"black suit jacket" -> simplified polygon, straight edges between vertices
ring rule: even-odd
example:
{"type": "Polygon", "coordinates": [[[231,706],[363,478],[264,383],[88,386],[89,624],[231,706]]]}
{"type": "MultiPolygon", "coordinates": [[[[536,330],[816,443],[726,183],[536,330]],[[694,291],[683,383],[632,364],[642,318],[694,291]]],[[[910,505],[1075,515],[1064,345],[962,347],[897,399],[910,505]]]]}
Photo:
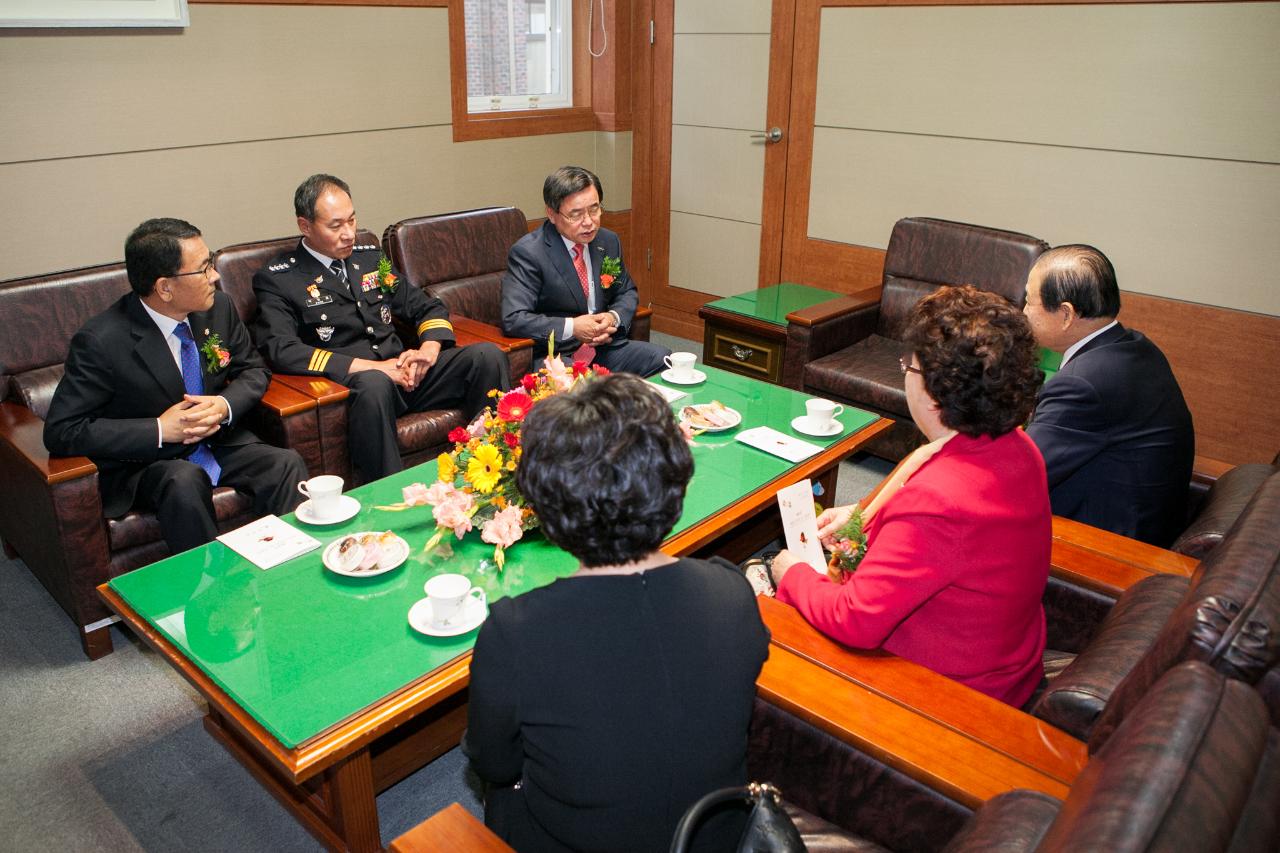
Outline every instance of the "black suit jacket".
{"type": "MultiPolygon", "coordinates": [[[[541,228],[522,237],[510,250],[507,271],[502,284],[502,313],[504,334],[516,337],[525,337],[544,342],[554,332],[558,351],[572,352],[581,344],[577,339],[561,343],[564,319],[587,313],[587,301],[571,258],[562,238],[552,223],[548,221],[541,228]]],[[[595,238],[588,246],[597,313],[612,310],[618,314],[620,324],[614,340],[627,337],[638,303],[638,293],[623,261],[620,241],[616,233],[600,227],[595,238]],[[617,258],[623,270],[607,289],[600,282],[601,267],[605,257],[617,258]]]]}
{"type": "MultiPolygon", "coordinates": [[[[156,418],[184,397],[183,377],[161,332],[132,292],[89,321],[73,337],[62,378],[51,402],[43,437],[51,454],[88,456],[98,466],[104,513],[109,518],[125,513],[133,502],[137,483],[146,465],[159,460],[187,457],[198,445],[158,442],[156,418]]],[[[204,373],[205,394],[223,396],[231,406],[232,424],[219,430],[207,442],[213,445],[245,444],[259,440],[242,425],[267,388],[271,375],[256,352],[228,296],[219,290],[209,311],[192,313],[188,319],[198,348],[215,333],[232,356],[228,365],[211,371],[203,353],[199,356],[204,373]]]]}
{"type": "Polygon", "coordinates": [[[1041,390],[1033,418],[1027,430],[1045,457],[1053,513],[1157,545],[1168,546],[1184,526],[1188,491],[1194,455],[1194,434],[1191,416],[1164,353],[1142,334],[1117,325],[1087,343],[1041,390]]]}

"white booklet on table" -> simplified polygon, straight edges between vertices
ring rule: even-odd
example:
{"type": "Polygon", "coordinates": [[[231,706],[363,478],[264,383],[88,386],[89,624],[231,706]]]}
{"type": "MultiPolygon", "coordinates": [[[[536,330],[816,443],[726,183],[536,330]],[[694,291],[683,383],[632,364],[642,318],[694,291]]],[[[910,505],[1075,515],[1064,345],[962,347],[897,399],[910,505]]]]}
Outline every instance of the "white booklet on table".
{"type": "Polygon", "coordinates": [[[734,437],[738,441],[794,463],[800,462],[822,451],[824,448],[783,433],[770,427],[762,426],[740,432],[734,437]]]}
{"type": "Polygon", "coordinates": [[[669,404],[684,397],[688,396],[688,392],[649,382],[650,387],[666,399],[669,404]]]}
{"type": "Polygon", "coordinates": [[[820,574],[825,574],[826,560],[818,535],[812,485],[808,478],[776,492],[787,549],[809,565],[820,574]]]}
{"type": "Polygon", "coordinates": [[[268,515],[246,525],[221,535],[217,539],[262,569],[268,569],[320,547],[321,542],[288,524],[275,515],[268,515]]]}

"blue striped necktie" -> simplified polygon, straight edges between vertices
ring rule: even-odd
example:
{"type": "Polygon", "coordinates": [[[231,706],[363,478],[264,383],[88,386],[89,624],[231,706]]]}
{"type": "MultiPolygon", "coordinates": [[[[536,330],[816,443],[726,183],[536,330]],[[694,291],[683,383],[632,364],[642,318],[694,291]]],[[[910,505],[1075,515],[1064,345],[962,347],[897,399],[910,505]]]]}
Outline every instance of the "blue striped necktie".
{"type": "MultiPolygon", "coordinates": [[[[187,322],[181,322],[174,328],[174,334],[181,343],[180,359],[183,382],[186,393],[192,395],[203,395],[205,391],[198,351],[187,322]]],[[[202,441],[187,458],[192,462],[197,464],[207,473],[212,484],[217,486],[221,472],[221,467],[207,445],[202,441]]]]}

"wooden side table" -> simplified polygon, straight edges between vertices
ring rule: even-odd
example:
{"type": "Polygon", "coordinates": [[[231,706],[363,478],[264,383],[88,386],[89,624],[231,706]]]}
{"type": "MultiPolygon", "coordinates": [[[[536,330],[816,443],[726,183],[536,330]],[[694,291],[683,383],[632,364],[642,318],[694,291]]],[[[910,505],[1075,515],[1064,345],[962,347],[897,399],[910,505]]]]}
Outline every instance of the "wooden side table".
{"type": "Polygon", "coordinates": [[[698,310],[699,317],[704,320],[704,362],[709,365],[753,378],[780,384],[787,339],[787,314],[840,297],[839,293],[797,284],[784,283],[709,302],[698,310]]]}

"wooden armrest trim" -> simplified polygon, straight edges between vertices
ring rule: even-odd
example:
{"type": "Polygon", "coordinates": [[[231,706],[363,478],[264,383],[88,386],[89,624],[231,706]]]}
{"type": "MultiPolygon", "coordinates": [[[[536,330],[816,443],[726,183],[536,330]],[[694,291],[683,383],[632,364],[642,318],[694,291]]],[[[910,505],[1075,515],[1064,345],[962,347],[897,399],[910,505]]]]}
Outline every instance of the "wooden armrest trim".
{"type": "Polygon", "coordinates": [[[1081,551],[1088,551],[1134,567],[1147,574],[1158,573],[1176,574],[1187,577],[1192,575],[1199,563],[1197,559],[1164,549],[1066,518],[1053,516],[1053,536],[1056,543],[1061,541],[1081,551]]]}
{"type": "Polygon", "coordinates": [[[283,374],[277,374],[272,377],[282,385],[298,392],[314,400],[318,406],[327,406],[343,401],[349,396],[350,390],[345,386],[321,376],[314,376],[283,374]]]}
{"type": "Polygon", "coordinates": [[[1018,788],[1037,790],[1065,800],[1070,786],[979,741],[801,657],[774,643],[757,682],[759,696],[904,774],[972,809],[993,796],[1018,788]]]}
{"type": "Polygon", "coordinates": [[[523,348],[532,347],[533,343],[532,339],[506,337],[497,327],[466,317],[456,316],[451,319],[459,346],[479,342],[490,342],[498,346],[504,353],[523,348]]]}
{"type": "Polygon", "coordinates": [[[652,315],[652,309],[647,306],[638,306],[633,314],[635,318],[647,317],[652,315]]]}
{"type": "Polygon", "coordinates": [[[1198,455],[1194,457],[1192,477],[1193,482],[1211,485],[1220,477],[1235,466],[1230,463],[1198,455]]]}
{"type": "Polygon", "coordinates": [[[791,312],[786,315],[787,322],[802,326],[811,326],[828,322],[842,316],[878,303],[881,299],[881,286],[871,288],[791,312]]]}
{"type": "Polygon", "coordinates": [[[280,417],[287,417],[316,408],[317,404],[315,399],[292,388],[273,377],[260,402],[261,406],[280,417]]]}
{"type": "Polygon", "coordinates": [[[471,853],[514,853],[513,849],[504,842],[459,804],[455,802],[430,817],[392,842],[389,849],[392,853],[436,853],[443,850],[467,851],[471,853]]]}
{"type": "Polygon", "coordinates": [[[98,470],[91,460],[83,456],[50,456],[43,439],[44,421],[24,406],[10,402],[2,402],[0,406],[0,441],[13,447],[17,453],[33,470],[36,476],[43,478],[46,483],[51,485],[95,474],[98,470]]]}
{"type": "Polygon", "coordinates": [[[774,644],[854,682],[946,728],[985,743],[988,747],[1069,786],[1088,761],[1086,745],[1068,734],[1013,707],[908,660],[880,651],[850,650],[813,628],[795,608],[767,597],[759,597],[759,608],[774,644]]]}

